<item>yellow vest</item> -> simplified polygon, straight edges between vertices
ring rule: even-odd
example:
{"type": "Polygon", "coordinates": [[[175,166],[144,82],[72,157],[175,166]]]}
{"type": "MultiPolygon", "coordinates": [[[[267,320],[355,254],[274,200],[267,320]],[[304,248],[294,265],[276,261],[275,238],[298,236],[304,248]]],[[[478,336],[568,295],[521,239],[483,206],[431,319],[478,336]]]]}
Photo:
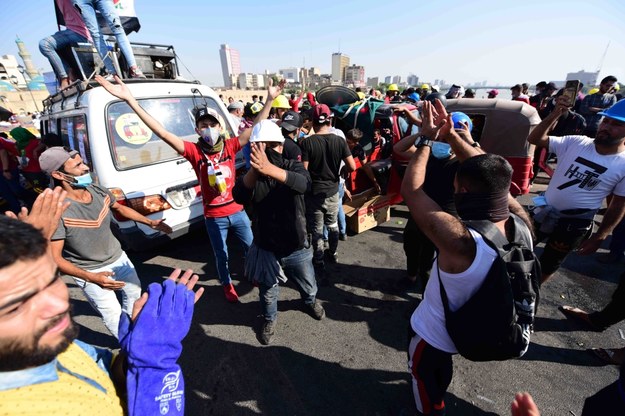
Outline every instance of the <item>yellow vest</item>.
{"type": "Polygon", "coordinates": [[[123,416],[123,411],[113,384],[109,377],[86,352],[73,342],[67,350],[57,357],[60,364],[65,368],[75,374],[91,380],[107,391],[105,392],[76,376],[63,371],[57,371],[58,380],[50,382],[40,383],[0,392],[0,416],[37,415],[87,415],[110,416],[123,416]]]}

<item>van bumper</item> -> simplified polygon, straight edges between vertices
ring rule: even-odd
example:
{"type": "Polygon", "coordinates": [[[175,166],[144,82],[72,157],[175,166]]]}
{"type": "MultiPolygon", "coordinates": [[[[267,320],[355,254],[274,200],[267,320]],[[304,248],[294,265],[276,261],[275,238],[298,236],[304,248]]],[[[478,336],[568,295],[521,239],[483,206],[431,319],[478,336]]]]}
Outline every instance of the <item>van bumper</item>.
{"type": "Polygon", "coordinates": [[[153,249],[179,237],[194,231],[205,228],[204,221],[204,217],[200,216],[184,223],[178,224],[171,234],[165,234],[161,232],[150,235],[146,235],[139,227],[135,225],[131,227],[121,228],[114,220],[111,224],[111,228],[115,236],[120,242],[124,250],[129,250],[138,252],[153,249]]]}

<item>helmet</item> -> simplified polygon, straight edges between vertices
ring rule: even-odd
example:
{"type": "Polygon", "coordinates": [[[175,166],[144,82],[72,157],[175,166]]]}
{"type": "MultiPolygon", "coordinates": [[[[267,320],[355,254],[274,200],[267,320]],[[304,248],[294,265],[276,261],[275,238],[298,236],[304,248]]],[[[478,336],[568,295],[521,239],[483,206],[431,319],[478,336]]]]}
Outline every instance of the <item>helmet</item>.
{"type": "Polygon", "coordinates": [[[428,94],[425,99],[427,101],[434,103],[435,98],[436,99],[440,100],[444,107],[445,105],[446,107],[446,98],[444,94],[438,92],[435,92],[428,94]]]}
{"type": "Polygon", "coordinates": [[[599,88],[593,88],[588,91],[588,95],[591,95],[596,93],[599,92],[599,88]]]}
{"type": "Polygon", "coordinates": [[[247,103],[244,108],[244,116],[248,118],[253,118],[262,110],[263,106],[260,102],[256,102],[254,103],[247,103]]]}
{"type": "Polygon", "coordinates": [[[409,94],[408,95],[406,99],[407,99],[407,101],[414,103],[420,101],[420,97],[418,93],[414,92],[413,92],[409,94]]]}
{"type": "Polygon", "coordinates": [[[387,91],[399,91],[397,84],[390,84],[387,89],[387,91]]]}
{"type": "Polygon", "coordinates": [[[466,123],[468,126],[470,132],[472,131],[473,125],[472,121],[468,115],[462,112],[452,112],[451,114],[452,120],[454,124],[454,129],[463,129],[463,125],[460,123],[466,123]]]}
{"type": "Polygon", "coordinates": [[[280,129],[274,121],[266,119],[260,121],[253,127],[250,139],[249,141],[253,143],[256,142],[275,142],[284,143],[284,138],[280,129]]]}
{"type": "Polygon", "coordinates": [[[430,88],[429,84],[425,83],[421,85],[421,89],[429,90],[430,88]]]}
{"type": "Polygon", "coordinates": [[[625,100],[621,100],[616,103],[606,110],[598,113],[598,115],[604,116],[610,118],[623,122],[625,122],[625,100]]]}
{"type": "Polygon", "coordinates": [[[277,96],[274,100],[272,104],[272,108],[292,109],[288,102],[288,99],[282,94],[277,96]]]}

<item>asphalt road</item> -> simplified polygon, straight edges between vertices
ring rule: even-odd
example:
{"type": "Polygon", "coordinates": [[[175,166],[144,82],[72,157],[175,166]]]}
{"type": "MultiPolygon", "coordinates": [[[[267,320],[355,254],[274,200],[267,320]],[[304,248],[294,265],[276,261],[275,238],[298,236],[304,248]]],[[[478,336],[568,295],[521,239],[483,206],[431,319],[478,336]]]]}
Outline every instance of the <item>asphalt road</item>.
{"type": "MultiPolygon", "coordinates": [[[[173,267],[192,268],[199,274],[206,292],[196,307],[192,328],[185,341],[181,362],[186,382],[186,408],[189,415],[415,415],[406,355],[408,319],[421,298],[413,289],[407,290],[397,283],[404,275],[405,262],[402,244],[402,232],[408,213],[405,205],[391,209],[391,220],[375,229],[350,237],[339,245],[340,263],[329,268],[330,285],[319,288],[318,297],[326,308],[327,317],[319,323],[303,311],[297,290],[288,282],[282,287],[276,336],[270,346],[261,346],[255,335],[261,323],[258,291],[242,277],[241,252],[235,247],[230,253],[241,304],[227,304],[216,278],[216,270],[208,238],[201,232],[184,237],[148,253],[129,253],[145,286],[169,274],[173,267]]],[[[595,258],[572,255],[553,279],[544,285],[531,346],[523,358],[504,362],[472,363],[458,356],[454,357],[454,377],[446,397],[447,415],[507,415],[512,398],[517,391],[530,391],[544,415],[580,415],[584,399],[618,378],[618,368],[604,364],[585,350],[591,347],[618,347],[624,344],[617,324],[603,333],[589,332],[563,317],[556,307],[564,303],[590,309],[600,309],[609,299],[624,268],[622,264],[606,266],[596,262],[595,258]]],[[[99,345],[115,348],[116,343],[76,287],[70,285],[77,320],[81,325],[81,339],[99,345]]],[[[525,204],[531,195],[520,198],[525,204]]]]}

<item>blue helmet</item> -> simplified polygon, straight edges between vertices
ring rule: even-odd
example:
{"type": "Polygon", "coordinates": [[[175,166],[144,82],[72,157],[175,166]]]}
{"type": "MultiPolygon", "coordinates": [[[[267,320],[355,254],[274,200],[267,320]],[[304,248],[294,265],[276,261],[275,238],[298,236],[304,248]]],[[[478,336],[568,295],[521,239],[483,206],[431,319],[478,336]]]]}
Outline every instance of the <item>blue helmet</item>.
{"type": "Polygon", "coordinates": [[[407,101],[409,101],[413,103],[420,101],[420,97],[418,93],[414,92],[411,93],[407,95],[407,101]]]}
{"type": "Polygon", "coordinates": [[[470,132],[472,131],[473,125],[472,121],[468,115],[462,112],[455,112],[451,113],[453,124],[454,122],[454,129],[463,129],[463,127],[462,123],[466,123],[468,126],[470,132]]]}
{"type": "Polygon", "coordinates": [[[598,113],[599,115],[617,120],[625,123],[625,100],[620,100],[606,110],[598,113]]]}

